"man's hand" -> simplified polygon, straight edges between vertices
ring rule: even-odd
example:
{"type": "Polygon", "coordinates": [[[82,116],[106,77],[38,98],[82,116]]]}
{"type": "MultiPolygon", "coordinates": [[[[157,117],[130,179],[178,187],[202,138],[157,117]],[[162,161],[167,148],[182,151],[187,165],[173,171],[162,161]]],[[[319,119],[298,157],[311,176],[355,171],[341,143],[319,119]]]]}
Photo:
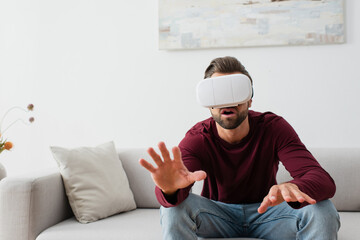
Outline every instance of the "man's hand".
{"type": "Polygon", "coordinates": [[[158,167],[156,168],[151,164],[144,159],[140,159],[139,163],[150,172],[153,179],[155,183],[165,194],[170,195],[175,193],[179,189],[184,188],[190,185],[196,181],[200,181],[206,178],[206,173],[203,171],[189,172],[183,163],[180,150],[178,147],[173,147],[172,152],[175,159],[171,159],[169,152],[163,142],[158,143],[159,150],[161,151],[162,158],[157,154],[153,148],[149,148],[147,152],[152,158],[158,167]]]}
{"type": "Polygon", "coordinates": [[[314,204],[317,202],[316,201],[306,194],[300,191],[298,187],[294,184],[292,183],[283,183],[281,184],[272,186],[270,190],[268,195],[263,199],[263,201],[257,211],[261,214],[265,212],[266,212],[267,208],[270,207],[275,206],[283,202],[283,201],[290,202],[301,202],[299,203],[307,202],[310,204],[314,204]]]}

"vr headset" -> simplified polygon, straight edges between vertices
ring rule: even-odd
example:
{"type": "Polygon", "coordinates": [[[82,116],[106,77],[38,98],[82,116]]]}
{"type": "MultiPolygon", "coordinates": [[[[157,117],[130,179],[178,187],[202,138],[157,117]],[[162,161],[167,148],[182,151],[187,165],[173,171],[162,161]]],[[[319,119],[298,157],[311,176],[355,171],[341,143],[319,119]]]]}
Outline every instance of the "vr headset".
{"type": "Polygon", "coordinates": [[[207,108],[220,108],[237,106],[248,101],[252,98],[253,94],[252,85],[251,80],[246,75],[242,74],[231,74],[222,76],[204,79],[197,84],[196,92],[197,94],[197,100],[200,105],[207,108]]]}

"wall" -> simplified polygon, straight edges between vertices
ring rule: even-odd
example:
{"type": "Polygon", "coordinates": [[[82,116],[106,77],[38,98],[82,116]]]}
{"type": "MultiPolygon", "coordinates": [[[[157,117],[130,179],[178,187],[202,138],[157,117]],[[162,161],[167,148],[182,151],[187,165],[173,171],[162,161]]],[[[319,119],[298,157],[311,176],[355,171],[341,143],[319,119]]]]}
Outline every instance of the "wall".
{"type": "Polygon", "coordinates": [[[13,152],[5,152],[0,155],[1,161],[8,171],[8,175],[16,175],[35,170],[56,166],[49,150],[50,145],[69,147],[92,146],[111,140],[115,141],[117,147],[144,147],[155,146],[162,139],[170,147],[176,145],[193,124],[209,116],[209,112],[196,104],[195,87],[209,62],[216,57],[228,55],[234,56],[241,60],[253,77],[255,93],[252,109],[260,111],[272,111],[285,117],[292,124],[307,147],[360,147],[360,111],[359,104],[360,76],[359,69],[360,37],[359,18],[360,2],[355,0],[346,0],[346,43],[338,45],[246,48],[213,49],[181,51],[159,51],[157,45],[157,0],[118,1],[114,0],[68,0],[58,1],[36,0],[30,1],[22,0],[0,2],[0,116],[12,105],[26,105],[31,102],[35,105],[36,122],[30,127],[19,124],[7,132],[7,138],[15,143],[13,152]]]}

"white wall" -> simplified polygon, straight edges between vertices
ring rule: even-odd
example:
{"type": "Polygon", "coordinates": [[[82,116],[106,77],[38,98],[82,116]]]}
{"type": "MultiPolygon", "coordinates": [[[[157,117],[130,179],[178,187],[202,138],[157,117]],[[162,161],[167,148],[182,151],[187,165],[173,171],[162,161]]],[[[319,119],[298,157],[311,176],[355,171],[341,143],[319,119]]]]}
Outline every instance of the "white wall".
{"type": "Polygon", "coordinates": [[[145,147],[154,146],[162,139],[170,146],[176,145],[193,124],[209,116],[209,111],[196,105],[195,86],[198,80],[202,79],[205,68],[213,58],[228,55],[237,57],[248,69],[254,80],[255,95],[252,109],[262,111],[270,110],[285,117],[293,126],[308,147],[360,147],[360,107],[360,74],[359,70],[360,38],[360,28],[355,24],[360,22],[360,1],[352,0],[346,1],[346,43],[338,45],[217,49],[182,51],[159,51],[157,35],[158,8],[156,0],[136,0],[128,1],[106,0],[66,0],[60,1],[36,0],[1,0],[0,5],[0,116],[12,105],[26,105],[31,102],[35,105],[36,122],[30,128],[19,124],[7,132],[7,138],[15,143],[14,151],[1,153],[0,158],[11,176],[34,170],[56,166],[49,150],[50,145],[69,147],[92,146],[111,140],[115,141],[117,147],[145,147]]]}

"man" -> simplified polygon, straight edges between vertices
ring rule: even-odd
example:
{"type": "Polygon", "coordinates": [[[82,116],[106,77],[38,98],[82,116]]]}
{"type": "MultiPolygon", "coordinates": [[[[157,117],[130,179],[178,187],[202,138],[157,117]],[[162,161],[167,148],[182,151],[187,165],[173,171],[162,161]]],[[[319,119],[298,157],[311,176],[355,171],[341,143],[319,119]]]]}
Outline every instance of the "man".
{"type": "MultiPolygon", "coordinates": [[[[212,117],[198,123],[189,130],[179,146],[172,149],[173,160],[163,141],[158,146],[162,156],[157,154],[153,148],[149,148],[148,152],[158,167],[155,167],[142,158],[139,163],[150,172],[156,185],[156,196],[161,205],[161,221],[163,232],[163,239],[195,240],[199,237],[208,238],[219,238],[248,237],[279,240],[294,239],[306,239],[327,240],[336,239],[340,223],[337,211],[329,200],[335,194],[335,183],[329,175],[318,163],[306,148],[290,125],[281,117],[269,112],[263,113],[248,110],[252,103],[252,98],[241,105],[222,108],[210,108],[212,117]],[[275,177],[280,160],[293,177],[292,181],[277,184],[275,177]],[[203,190],[201,196],[190,193],[193,182],[204,180],[203,190]]],[[[235,58],[231,57],[215,58],[205,71],[205,79],[236,74],[243,74],[251,78],[245,67],[235,58]]]]}

